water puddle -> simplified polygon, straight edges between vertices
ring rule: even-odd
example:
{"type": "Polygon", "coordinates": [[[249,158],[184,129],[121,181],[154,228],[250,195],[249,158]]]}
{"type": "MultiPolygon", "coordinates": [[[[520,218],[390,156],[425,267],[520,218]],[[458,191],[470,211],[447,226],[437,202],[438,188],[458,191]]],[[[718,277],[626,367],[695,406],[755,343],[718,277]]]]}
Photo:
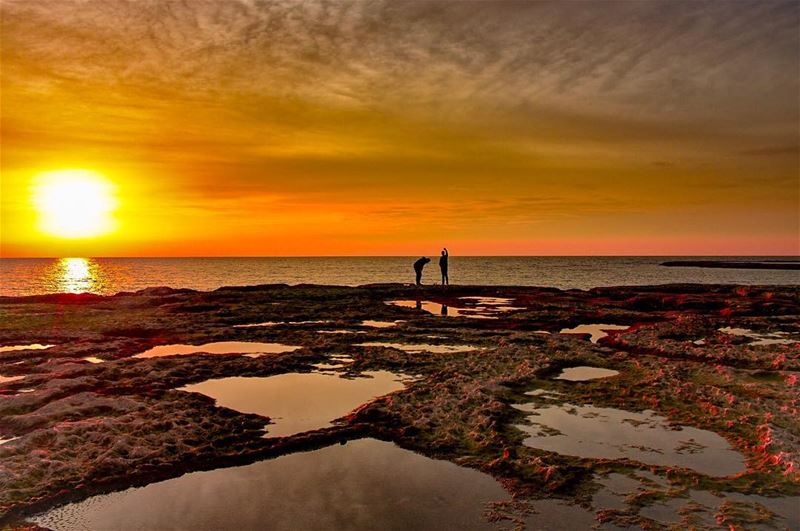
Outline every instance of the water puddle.
{"type": "Polygon", "coordinates": [[[533,414],[527,418],[532,425],[516,426],[530,436],[523,443],[531,447],[563,454],[589,458],[621,459],[626,458],[652,465],[686,467],[711,476],[728,476],[745,470],[744,458],[731,447],[725,439],[715,433],[691,427],[671,425],[667,419],[649,411],[639,413],[610,408],[567,404],[548,406],[539,406],[535,404],[515,405],[517,409],[533,414]]]}
{"type": "Polygon", "coordinates": [[[46,345],[35,343],[36,344],[20,345],[16,345],[0,346],[0,353],[5,352],[15,351],[34,350],[43,350],[48,349],[53,347],[55,345],[46,345]]]}
{"type": "Polygon", "coordinates": [[[791,344],[800,342],[799,340],[791,339],[784,337],[790,334],[786,332],[760,333],[749,329],[741,328],[724,327],[719,329],[719,331],[729,335],[740,337],[745,337],[752,340],[747,344],[754,345],[766,345],[791,344]]]}
{"type": "Polygon", "coordinates": [[[508,499],[508,495],[491,476],[444,461],[430,459],[384,441],[362,439],[313,451],[292,454],[243,466],[191,473],[142,487],[94,497],[57,508],[30,519],[37,524],[57,531],[71,529],[113,529],[117,531],[156,529],[163,531],[194,529],[269,529],[278,531],[304,529],[396,530],[415,529],[497,529],[484,520],[483,511],[489,502],[508,499]]]}
{"type": "Polygon", "coordinates": [[[340,355],[334,355],[330,356],[330,360],[336,363],[319,363],[314,365],[314,367],[320,370],[331,370],[340,369],[345,367],[354,361],[352,357],[340,355]]]}
{"type": "Polygon", "coordinates": [[[157,346],[134,356],[134,358],[149,358],[187,355],[200,353],[213,354],[248,354],[252,357],[257,357],[264,354],[275,354],[295,351],[303,347],[286,345],[278,343],[269,343],[234,341],[214,342],[201,345],[175,344],[157,346]]]}
{"type": "MultiPolygon", "coordinates": [[[[683,496],[656,501],[641,508],[637,514],[665,525],[680,524],[684,515],[690,515],[694,525],[710,528],[715,527],[715,515],[726,500],[750,505],[760,504],[777,516],[778,523],[790,529],[800,529],[800,497],[780,497],[770,498],[758,495],[725,492],[717,493],[691,489],[683,496]]],[[[668,490],[668,485],[662,478],[645,471],[640,471],[633,477],[617,473],[612,473],[596,481],[604,487],[594,494],[592,504],[596,509],[626,510],[626,500],[629,496],[656,488],[663,491],[668,490]],[[657,484],[653,485],[654,479],[657,484]]]]}
{"type": "Polygon", "coordinates": [[[25,376],[6,376],[0,375],[0,384],[7,383],[20,380],[25,378],[25,376]]]}
{"type": "Polygon", "coordinates": [[[578,366],[563,369],[562,372],[554,379],[577,382],[586,381],[594,379],[606,378],[615,376],[619,374],[619,371],[587,366],[578,366]]]}
{"type": "Polygon", "coordinates": [[[361,326],[376,328],[385,328],[396,327],[398,324],[404,322],[400,320],[392,321],[365,320],[361,322],[361,326]]]}
{"type": "Polygon", "coordinates": [[[0,445],[4,445],[18,439],[20,439],[20,437],[18,437],[4,438],[0,437],[0,445]]]}
{"type": "Polygon", "coordinates": [[[565,328],[560,331],[561,334],[590,334],[590,342],[596,343],[601,339],[609,335],[606,331],[619,330],[626,330],[630,328],[629,326],[610,324],[582,324],[572,328],[565,328]]]}
{"type": "Polygon", "coordinates": [[[289,373],[266,377],[234,377],[213,379],[184,387],[180,390],[200,393],[215,399],[217,405],[245,413],[254,413],[270,418],[273,423],[267,426],[267,437],[282,437],[331,426],[332,421],[347,414],[359,406],[369,402],[375,398],[404,388],[401,375],[385,371],[363,372],[363,377],[345,379],[332,374],[310,373],[289,373]]]}
{"type": "Polygon", "coordinates": [[[256,323],[242,324],[232,325],[233,328],[245,328],[266,327],[270,327],[284,325],[295,326],[313,324],[326,324],[332,322],[329,320],[307,320],[303,321],[279,322],[269,321],[256,323]]]}
{"type": "MultiPolygon", "coordinates": [[[[393,300],[391,301],[386,301],[386,304],[420,310],[437,316],[458,317],[463,317],[477,319],[497,319],[500,314],[513,310],[524,309],[510,306],[492,305],[477,303],[467,307],[455,307],[431,301],[401,300],[393,300]]],[[[512,299],[503,299],[476,297],[460,297],[467,302],[472,302],[476,299],[484,299],[510,301],[512,299]]]]}
{"type": "Polygon", "coordinates": [[[481,349],[479,347],[464,345],[445,345],[423,344],[413,344],[386,342],[368,342],[357,344],[354,346],[392,348],[410,353],[421,353],[425,352],[441,354],[459,353],[472,351],[481,349]]]}
{"type": "Polygon", "coordinates": [[[398,300],[387,301],[386,304],[420,310],[427,312],[433,315],[442,316],[458,317],[462,316],[466,317],[468,315],[464,313],[462,308],[457,308],[430,301],[398,300]]]}
{"type": "Polygon", "coordinates": [[[90,357],[86,357],[80,358],[83,360],[93,364],[98,364],[103,363],[106,361],[97,357],[89,356],[90,357]]]}

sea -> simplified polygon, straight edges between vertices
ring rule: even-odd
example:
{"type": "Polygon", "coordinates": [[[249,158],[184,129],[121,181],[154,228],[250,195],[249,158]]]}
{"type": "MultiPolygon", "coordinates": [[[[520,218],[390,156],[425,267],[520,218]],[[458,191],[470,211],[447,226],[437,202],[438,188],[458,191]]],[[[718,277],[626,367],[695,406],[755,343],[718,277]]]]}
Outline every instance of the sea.
{"type": "MultiPolygon", "coordinates": [[[[418,257],[271,257],[147,258],[0,258],[0,295],[15,296],[65,292],[107,294],[159,286],[211,290],[221,287],[266,284],[316,284],[353,286],[376,283],[410,283],[414,281],[413,263],[418,257]]],[[[671,260],[712,260],[719,257],[622,256],[618,257],[542,256],[450,256],[450,284],[473,285],[542,286],[564,289],[588,289],[594,287],[624,285],[651,285],[671,283],[696,283],[800,285],[800,270],[719,269],[692,267],[665,267],[660,263],[671,260]]],[[[423,284],[438,284],[440,279],[436,256],[424,270],[423,284]]],[[[798,257],[747,257],[723,257],[730,261],[798,260],[798,257]]]]}

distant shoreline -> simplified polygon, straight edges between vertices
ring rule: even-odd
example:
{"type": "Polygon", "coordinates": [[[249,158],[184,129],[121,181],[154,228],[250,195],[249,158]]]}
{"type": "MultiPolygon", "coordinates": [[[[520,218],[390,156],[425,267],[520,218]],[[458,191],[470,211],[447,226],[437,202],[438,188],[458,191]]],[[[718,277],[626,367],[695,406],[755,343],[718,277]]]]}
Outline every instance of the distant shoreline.
{"type": "Polygon", "coordinates": [[[661,264],[662,266],[673,267],[691,267],[714,268],[747,269],[793,270],[800,270],[800,261],[782,261],[778,260],[772,261],[755,262],[739,261],[718,261],[702,260],[700,261],[668,261],[661,264]]]}

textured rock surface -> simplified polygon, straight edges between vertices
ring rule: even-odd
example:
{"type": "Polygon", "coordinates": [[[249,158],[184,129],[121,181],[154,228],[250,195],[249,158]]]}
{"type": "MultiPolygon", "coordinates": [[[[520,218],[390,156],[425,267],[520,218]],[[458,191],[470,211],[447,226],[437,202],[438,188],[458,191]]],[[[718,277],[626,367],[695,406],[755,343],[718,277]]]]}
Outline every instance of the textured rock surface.
{"type": "Polygon", "coordinates": [[[0,345],[48,343],[53,349],[0,352],[0,375],[25,377],[0,384],[0,439],[18,438],[0,445],[0,522],[18,522],[26,514],[60,502],[203,469],[251,461],[350,438],[375,436],[425,454],[490,472],[517,498],[514,504],[498,505],[488,517],[523,522],[538,498],[557,498],[595,510],[599,519],[624,524],[680,527],[699,521],[734,527],[773,518],[771,511],[747,496],[800,495],[800,425],[798,418],[800,343],[754,345],[751,339],[722,332],[721,327],[739,327],[800,341],[800,292],[797,288],[682,285],[606,288],[587,291],[523,288],[369,286],[360,288],[280,285],[222,289],[210,292],[157,288],[109,297],[77,295],[0,298],[0,345]],[[513,425],[526,422],[524,414],[512,406],[521,402],[571,403],[638,411],[651,410],[673,422],[719,433],[747,459],[747,470],[736,477],[712,478],[684,468],[647,466],[635,461],[570,457],[522,445],[524,434],[513,425]],[[319,362],[331,362],[337,372],[354,375],[366,370],[386,369],[419,376],[407,388],[360,407],[331,428],[282,439],[262,438],[269,419],[217,407],[208,397],[175,389],[216,376],[256,376],[309,371],[319,362]],[[258,341],[302,345],[299,351],[258,357],[206,354],[133,360],[131,356],[157,345],[177,343],[200,344],[218,341],[258,341]],[[416,299],[480,311],[479,301],[464,296],[505,297],[515,309],[484,319],[441,316],[385,304],[387,300],[416,299]],[[738,493],[746,498],[722,499],[718,506],[674,515],[674,522],[658,522],[645,508],[686,496],[691,492],[738,493]],[[619,506],[610,508],[591,502],[603,476],[613,473],[639,478],[644,471],[656,477],[619,506]],[[480,351],[440,354],[355,345],[364,342],[476,345],[480,351]],[[581,365],[618,370],[619,376],[581,383],[553,379],[563,368],[581,365]],[[556,333],[586,322],[627,325],[592,345],[585,336],[556,333]],[[386,328],[365,327],[363,320],[403,321],[386,328]],[[349,330],[358,334],[319,334],[321,330],[349,330]],[[234,327],[263,321],[277,324],[260,327],[234,327]],[[102,359],[104,363],[82,361],[87,355],[102,359]],[[342,355],[353,359],[353,363],[336,363],[342,355]],[[537,389],[547,391],[533,397],[525,392],[537,389]]]}

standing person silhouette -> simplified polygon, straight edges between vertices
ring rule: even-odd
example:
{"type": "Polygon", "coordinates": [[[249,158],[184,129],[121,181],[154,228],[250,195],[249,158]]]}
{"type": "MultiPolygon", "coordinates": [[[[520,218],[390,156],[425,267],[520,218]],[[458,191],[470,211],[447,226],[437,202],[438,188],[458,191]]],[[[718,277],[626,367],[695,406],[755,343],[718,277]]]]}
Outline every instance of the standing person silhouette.
{"type": "Polygon", "coordinates": [[[448,267],[449,253],[446,247],[442,249],[441,256],[439,259],[439,265],[441,272],[442,281],[442,285],[449,285],[448,267]]]}
{"type": "Polygon", "coordinates": [[[426,257],[422,257],[414,262],[413,266],[416,274],[416,284],[417,286],[421,285],[422,274],[424,266],[432,260],[426,257]]]}

